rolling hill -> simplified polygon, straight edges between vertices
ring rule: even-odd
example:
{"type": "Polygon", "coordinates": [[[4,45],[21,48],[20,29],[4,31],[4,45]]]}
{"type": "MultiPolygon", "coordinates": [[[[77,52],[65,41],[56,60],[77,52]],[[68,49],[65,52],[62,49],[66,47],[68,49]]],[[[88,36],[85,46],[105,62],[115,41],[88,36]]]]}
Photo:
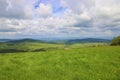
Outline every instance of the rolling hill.
{"type": "Polygon", "coordinates": [[[104,39],[92,38],[87,38],[83,39],[72,39],[67,41],[66,43],[70,44],[69,43],[71,44],[78,43],[92,43],[96,42],[101,43],[108,43],[112,40],[104,39]]]}
{"type": "Polygon", "coordinates": [[[22,52],[38,52],[50,50],[55,49],[57,49],[61,47],[61,49],[63,45],[64,46],[63,44],[56,44],[45,42],[40,40],[28,39],[21,39],[19,40],[13,40],[6,42],[1,42],[0,45],[0,53],[6,53],[10,52],[8,53],[22,52]]]}
{"type": "Polygon", "coordinates": [[[108,39],[91,38],[77,39],[71,39],[57,40],[49,40],[51,41],[47,40],[48,41],[44,40],[34,39],[29,39],[25,38],[27,39],[19,39],[15,40],[5,39],[0,39],[0,42],[15,43],[19,43],[28,42],[32,42],[45,43],[65,43],[69,44],[80,43],[91,43],[98,42],[101,43],[99,42],[104,43],[108,43],[112,41],[108,39]]]}
{"type": "Polygon", "coordinates": [[[6,42],[11,41],[11,39],[0,39],[0,42],[6,42]]]}
{"type": "Polygon", "coordinates": [[[6,42],[9,43],[18,43],[31,42],[35,42],[44,43],[44,41],[32,39],[20,39],[16,40],[11,40],[6,42]]]}
{"type": "Polygon", "coordinates": [[[110,42],[110,40],[102,39],[87,38],[85,39],[77,39],[65,40],[61,41],[57,40],[53,42],[54,41],[47,41],[49,42],[45,41],[32,39],[26,39],[12,40],[4,42],[1,42],[0,45],[0,53],[6,53],[11,52],[9,53],[20,52],[39,52],[43,51],[56,50],[70,48],[76,48],[85,47],[100,46],[105,46],[106,44],[106,43],[110,42]],[[82,44],[83,43],[85,44],[82,44]]]}
{"type": "Polygon", "coordinates": [[[22,39],[20,40],[14,40],[0,43],[0,80],[120,80],[120,67],[119,69],[120,63],[120,46],[113,46],[103,45],[107,43],[100,43],[103,42],[110,42],[102,39],[79,39],[69,40],[68,39],[68,43],[76,43],[74,44],[65,44],[67,40],[64,40],[62,44],[58,40],[59,44],[54,44],[49,42],[45,42],[40,40],[28,39],[22,39]],[[93,43],[89,43],[90,42],[95,42],[93,43]],[[87,42],[89,42],[88,43],[84,43],[87,42]]]}

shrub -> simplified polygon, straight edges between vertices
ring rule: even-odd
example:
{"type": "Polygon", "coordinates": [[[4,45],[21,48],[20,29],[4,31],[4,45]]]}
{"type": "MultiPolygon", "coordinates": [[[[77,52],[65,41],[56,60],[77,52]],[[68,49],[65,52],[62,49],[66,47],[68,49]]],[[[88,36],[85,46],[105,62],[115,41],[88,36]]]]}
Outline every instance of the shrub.
{"type": "Polygon", "coordinates": [[[110,45],[112,46],[116,45],[120,45],[120,36],[116,37],[115,37],[112,41],[110,45]]]}
{"type": "Polygon", "coordinates": [[[43,48],[39,49],[38,49],[31,51],[34,52],[43,52],[47,50],[43,48]]]}
{"type": "Polygon", "coordinates": [[[2,49],[1,51],[0,49],[0,53],[10,53],[23,52],[28,52],[24,50],[12,49],[2,49]]]}

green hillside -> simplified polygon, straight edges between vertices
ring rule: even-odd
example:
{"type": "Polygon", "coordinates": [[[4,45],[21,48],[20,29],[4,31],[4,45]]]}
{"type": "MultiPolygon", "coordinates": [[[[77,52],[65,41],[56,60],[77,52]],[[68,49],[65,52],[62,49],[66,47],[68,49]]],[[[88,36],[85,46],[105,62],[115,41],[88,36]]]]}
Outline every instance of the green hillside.
{"type": "MultiPolygon", "coordinates": [[[[19,52],[19,55],[17,51],[13,54],[7,54],[9,53],[4,54],[0,54],[0,80],[120,80],[120,46],[116,46],[108,47],[110,46],[87,47],[83,47],[87,45],[86,44],[82,44],[85,45],[81,47],[81,45],[79,44],[70,45],[70,47],[63,44],[57,44],[37,43],[29,43],[25,42],[25,43],[22,44],[22,43],[15,45],[12,44],[13,47],[29,49],[33,49],[44,48],[46,49],[46,51],[30,52],[19,52]],[[48,50],[48,48],[53,48],[50,50],[48,50]],[[60,49],[58,48],[59,46],[60,48],[60,49]]],[[[0,46],[1,48],[9,46],[10,47],[10,43],[8,46],[7,42],[6,44],[7,45],[3,44],[4,46],[0,46]]]]}
{"type": "Polygon", "coordinates": [[[28,39],[24,39],[20,40],[15,40],[7,42],[1,42],[0,45],[0,53],[8,53],[23,52],[40,52],[54,50],[66,49],[67,47],[67,49],[70,48],[70,49],[73,48],[77,48],[88,47],[103,46],[107,45],[107,43],[79,43],[71,44],[65,43],[67,44],[63,43],[56,43],[46,42],[38,40],[28,39]]]}
{"type": "Polygon", "coordinates": [[[14,41],[10,42],[0,43],[0,53],[6,53],[10,52],[8,53],[12,52],[10,53],[19,52],[37,52],[49,50],[63,48],[64,46],[64,44],[56,44],[48,43],[40,41],[28,40],[22,40],[18,41],[14,41]]]}

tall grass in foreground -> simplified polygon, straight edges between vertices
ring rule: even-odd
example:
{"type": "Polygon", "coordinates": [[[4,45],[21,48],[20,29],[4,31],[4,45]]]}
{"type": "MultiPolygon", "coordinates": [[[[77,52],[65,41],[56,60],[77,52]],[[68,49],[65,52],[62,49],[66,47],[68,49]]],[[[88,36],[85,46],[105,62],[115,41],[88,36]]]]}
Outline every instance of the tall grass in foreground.
{"type": "Polygon", "coordinates": [[[0,80],[120,80],[120,46],[116,47],[96,47],[88,48],[74,49],[56,50],[49,51],[43,52],[30,52],[9,54],[0,54],[0,80]]]}

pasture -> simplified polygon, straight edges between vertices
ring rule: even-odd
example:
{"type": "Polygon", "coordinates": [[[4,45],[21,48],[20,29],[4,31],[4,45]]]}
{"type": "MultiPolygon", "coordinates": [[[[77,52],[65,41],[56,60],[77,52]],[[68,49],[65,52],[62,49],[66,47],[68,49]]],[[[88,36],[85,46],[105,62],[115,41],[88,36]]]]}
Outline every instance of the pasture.
{"type": "MultiPolygon", "coordinates": [[[[0,56],[0,80],[120,80],[120,46],[109,46],[91,47],[81,47],[81,45],[77,44],[69,46],[69,47],[65,45],[61,45],[57,46],[57,44],[47,44],[49,45],[48,47],[46,43],[45,47],[46,51],[30,52],[22,52],[16,53],[18,52],[10,53],[1,53],[0,56]],[[49,47],[54,46],[51,48],[49,47]]],[[[38,48],[38,46],[37,46],[34,48],[32,45],[32,49],[34,49],[38,48]]],[[[31,49],[29,46],[28,49],[31,49]]]]}

